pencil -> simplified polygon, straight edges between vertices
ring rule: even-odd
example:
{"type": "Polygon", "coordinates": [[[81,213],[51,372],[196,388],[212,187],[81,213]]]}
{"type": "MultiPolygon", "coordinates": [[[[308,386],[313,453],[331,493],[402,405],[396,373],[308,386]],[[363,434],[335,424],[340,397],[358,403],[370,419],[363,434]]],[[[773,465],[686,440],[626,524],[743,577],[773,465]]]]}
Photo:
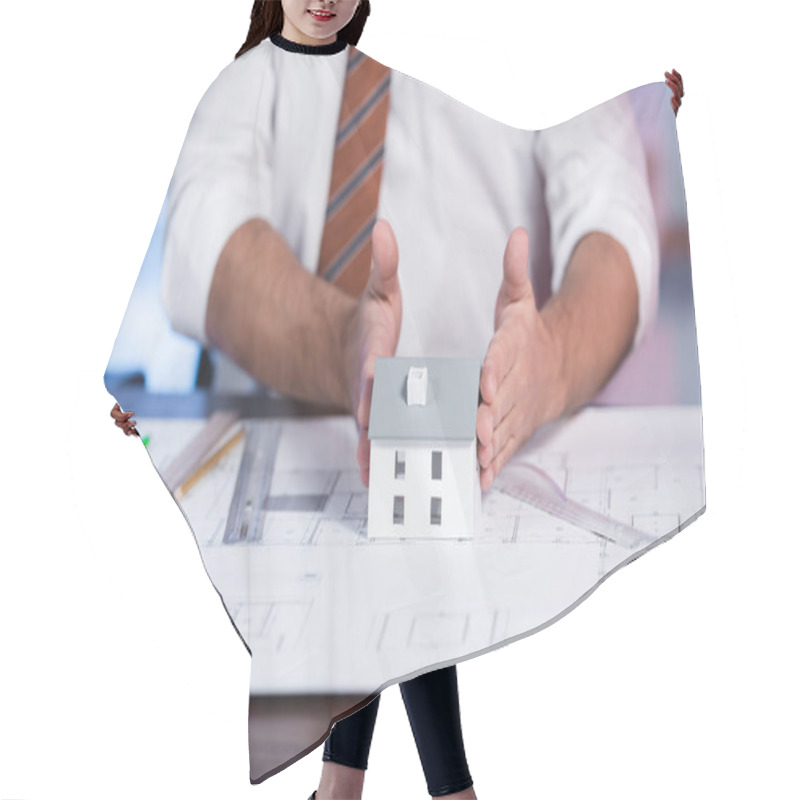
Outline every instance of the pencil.
{"type": "Polygon", "coordinates": [[[174,496],[176,500],[182,498],[189,490],[194,485],[212,469],[244,436],[244,429],[242,428],[234,435],[208,459],[175,491],[174,496]]]}

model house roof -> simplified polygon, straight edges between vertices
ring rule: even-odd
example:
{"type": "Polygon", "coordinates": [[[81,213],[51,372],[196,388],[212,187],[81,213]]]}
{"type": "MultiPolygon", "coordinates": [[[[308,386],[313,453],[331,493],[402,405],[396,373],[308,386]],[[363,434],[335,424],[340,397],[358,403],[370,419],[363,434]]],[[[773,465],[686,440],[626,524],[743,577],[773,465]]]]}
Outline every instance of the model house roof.
{"type": "Polygon", "coordinates": [[[474,438],[478,403],[481,362],[476,359],[452,358],[427,359],[423,358],[383,358],[377,359],[369,425],[369,439],[457,441],[469,441],[474,438]],[[409,405],[407,401],[407,381],[410,368],[423,368],[428,371],[425,405],[409,405]]]}

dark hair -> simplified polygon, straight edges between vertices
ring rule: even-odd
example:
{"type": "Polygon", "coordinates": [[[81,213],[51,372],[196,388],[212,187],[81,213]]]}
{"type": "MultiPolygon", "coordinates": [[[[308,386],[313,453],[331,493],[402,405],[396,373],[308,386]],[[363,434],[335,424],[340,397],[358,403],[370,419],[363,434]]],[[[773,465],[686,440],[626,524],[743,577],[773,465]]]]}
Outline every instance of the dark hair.
{"type": "MultiPolygon", "coordinates": [[[[236,54],[235,59],[253,48],[266,38],[282,31],[284,19],[282,6],[280,0],[254,0],[251,16],[250,27],[245,41],[236,54]]],[[[338,34],[337,39],[345,39],[350,45],[356,45],[362,33],[366,20],[370,13],[370,5],[369,0],[361,0],[352,19],[338,34]]]]}

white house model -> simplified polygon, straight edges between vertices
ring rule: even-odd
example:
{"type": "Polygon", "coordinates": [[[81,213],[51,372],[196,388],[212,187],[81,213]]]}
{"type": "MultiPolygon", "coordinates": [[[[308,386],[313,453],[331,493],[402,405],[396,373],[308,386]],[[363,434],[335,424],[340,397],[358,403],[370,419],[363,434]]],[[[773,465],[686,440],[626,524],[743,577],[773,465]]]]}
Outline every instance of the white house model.
{"type": "Polygon", "coordinates": [[[370,465],[368,512],[368,536],[374,538],[471,538],[480,510],[480,490],[476,449],[476,424],[481,363],[474,359],[428,359],[386,358],[377,360],[369,421],[370,465]]]}

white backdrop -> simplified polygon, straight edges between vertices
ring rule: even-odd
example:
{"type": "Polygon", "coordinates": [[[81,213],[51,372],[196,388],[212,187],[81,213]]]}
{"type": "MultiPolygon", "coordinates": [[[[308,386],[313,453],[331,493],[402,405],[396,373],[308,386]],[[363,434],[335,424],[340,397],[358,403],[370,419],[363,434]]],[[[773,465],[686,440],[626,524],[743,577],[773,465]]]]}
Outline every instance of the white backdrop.
{"type": "MultiPolygon", "coordinates": [[[[553,628],[459,667],[465,739],[479,797],[625,798],[796,797],[800,781],[791,762],[798,749],[798,517],[793,511],[799,430],[795,411],[797,252],[788,228],[797,216],[796,103],[789,60],[792,29],[782,3],[705,3],[700,12],[685,0],[660,5],[618,0],[559,4],[428,0],[376,0],[362,48],[379,60],[427,81],[488,114],[527,128],[553,124],[677,66],[688,90],[678,123],[688,202],[706,434],[708,512],[694,526],[607,581],[588,601],[553,628]]],[[[245,38],[250,0],[140,0],[136,3],[44,1],[3,5],[0,43],[3,81],[2,166],[2,293],[4,516],[0,552],[0,798],[306,798],[317,783],[319,752],[260,786],[249,786],[246,733],[249,659],[205,575],[190,532],[137,441],[123,437],[112,425],[102,375],[194,107],[203,91],[245,38]]],[[[390,688],[382,701],[365,796],[392,800],[427,796],[398,691],[390,688]]]]}

